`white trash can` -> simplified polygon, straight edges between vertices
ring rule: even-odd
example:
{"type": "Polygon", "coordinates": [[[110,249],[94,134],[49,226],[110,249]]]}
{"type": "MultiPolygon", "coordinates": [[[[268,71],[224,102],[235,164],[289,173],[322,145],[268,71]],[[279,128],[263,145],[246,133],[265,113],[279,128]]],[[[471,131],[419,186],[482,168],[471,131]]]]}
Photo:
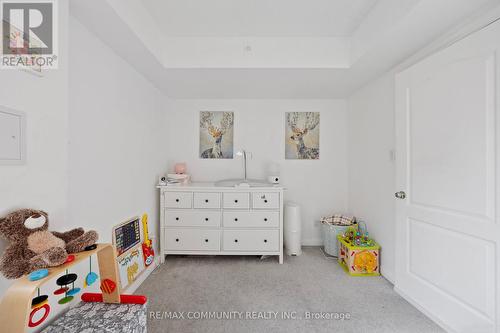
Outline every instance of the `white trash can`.
{"type": "Polygon", "coordinates": [[[285,251],[287,255],[292,256],[298,256],[302,254],[301,245],[301,212],[300,207],[297,203],[291,202],[285,203],[284,220],[284,241],[285,251]]]}

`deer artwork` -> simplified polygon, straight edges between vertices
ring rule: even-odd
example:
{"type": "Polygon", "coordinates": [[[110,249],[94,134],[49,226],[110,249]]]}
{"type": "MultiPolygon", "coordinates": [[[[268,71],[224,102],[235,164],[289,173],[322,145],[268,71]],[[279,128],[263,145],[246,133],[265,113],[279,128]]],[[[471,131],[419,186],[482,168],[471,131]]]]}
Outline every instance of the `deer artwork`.
{"type": "Polygon", "coordinates": [[[295,143],[297,150],[297,159],[319,159],[319,148],[307,147],[304,142],[304,137],[319,125],[319,113],[315,112],[308,112],[302,113],[296,112],[292,112],[287,114],[287,122],[290,127],[292,131],[292,136],[289,138],[295,143]],[[298,123],[300,117],[305,121],[301,121],[302,126],[299,127],[298,123]]]}
{"type": "Polygon", "coordinates": [[[208,129],[207,130],[209,134],[214,140],[212,147],[203,151],[200,156],[202,158],[230,158],[230,156],[224,156],[222,151],[222,147],[221,145],[223,137],[226,133],[233,125],[233,112],[223,112],[221,120],[218,127],[213,125],[214,117],[214,112],[201,112],[200,117],[200,128],[208,129]]]}

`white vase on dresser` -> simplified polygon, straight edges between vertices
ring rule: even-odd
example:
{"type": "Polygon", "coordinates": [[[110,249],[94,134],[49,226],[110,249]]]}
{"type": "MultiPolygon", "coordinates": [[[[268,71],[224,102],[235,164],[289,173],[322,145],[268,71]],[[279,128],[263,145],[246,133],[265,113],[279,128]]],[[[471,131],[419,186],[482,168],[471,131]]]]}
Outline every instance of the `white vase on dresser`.
{"type": "Polygon", "coordinates": [[[212,183],[192,183],[185,185],[177,185],[157,186],[160,190],[160,207],[161,233],[160,240],[161,262],[165,262],[165,256],[170,254],[197,255],[272,255],[279,256],[279,263],[283,264],[283,187],[270,185],[263,187],[217,187],[212,183]]]}

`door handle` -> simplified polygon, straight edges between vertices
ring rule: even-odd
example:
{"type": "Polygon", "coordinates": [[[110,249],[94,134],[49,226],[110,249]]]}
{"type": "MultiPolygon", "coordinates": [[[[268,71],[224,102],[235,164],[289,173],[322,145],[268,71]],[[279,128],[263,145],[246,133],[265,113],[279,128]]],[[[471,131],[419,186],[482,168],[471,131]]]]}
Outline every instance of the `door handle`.
{"type": "Polygon", "coordinates": [[[404,191],[400,191],[395,193],[395,197],[399,199],[405,199],[406,197],[406,193],[404,191]]]}

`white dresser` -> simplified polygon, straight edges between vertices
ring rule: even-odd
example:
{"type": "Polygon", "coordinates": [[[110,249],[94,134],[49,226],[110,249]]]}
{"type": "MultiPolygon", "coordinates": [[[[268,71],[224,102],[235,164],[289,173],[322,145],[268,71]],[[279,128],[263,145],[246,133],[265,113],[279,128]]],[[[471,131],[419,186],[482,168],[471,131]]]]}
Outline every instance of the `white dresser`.
{"type": "Polygon", "coordinates": [[[241,188],[229,187],[216,187],[211,183],[192,183],[188,185],[179,185],[157,186],[160,190],[160,203],[161,235],[160,240],[161,262],[165,262],[165,255],[172,254],[215,255],[274,255],[279,256],[279,263],[283,264],[283,188],[278,186],[241,188]]]}

